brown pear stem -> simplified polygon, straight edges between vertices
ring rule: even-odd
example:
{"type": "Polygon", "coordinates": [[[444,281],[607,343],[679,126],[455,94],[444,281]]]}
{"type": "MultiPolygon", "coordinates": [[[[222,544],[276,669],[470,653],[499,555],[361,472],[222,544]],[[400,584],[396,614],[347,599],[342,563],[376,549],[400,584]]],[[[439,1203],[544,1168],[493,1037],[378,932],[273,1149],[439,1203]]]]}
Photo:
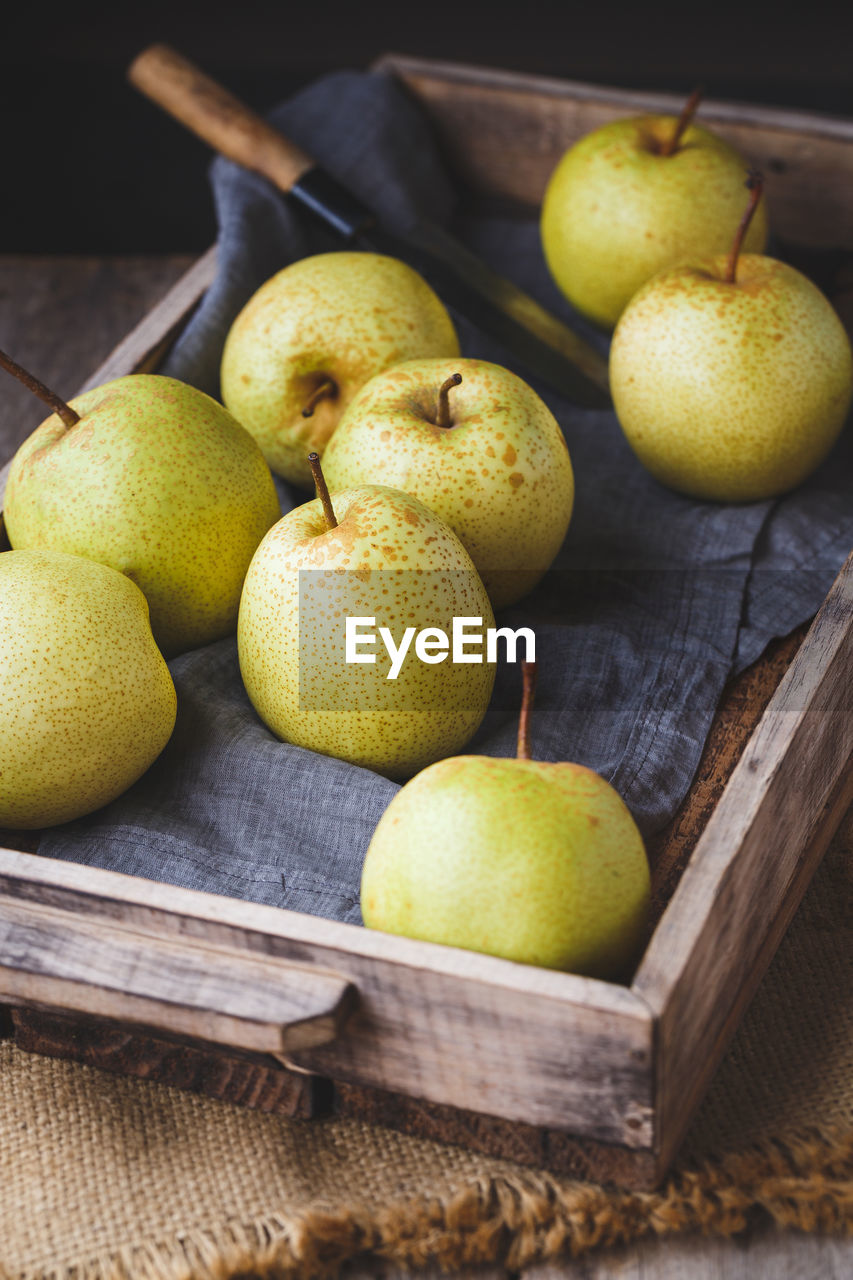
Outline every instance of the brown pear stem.
{"type": "Polygon", "coordinates": [[[0,349],[0,365],[19,380],[33,393],[49,406],[51,410],[59,416],[68,430],[73,427],[80,421],[80,416],[64,401],[4,352],[0,349]]]}
{"type": "Polygon", "coordinates": [[[522,703],[520,712],[517,745],[517,758],[521,760],[532,760],[531,749],[531,715],[536,685],[537,675],[536,663],[527,661],[521,661],[523,682],[522,703]]]}
{"type": "Polygon", "coordinates": [[[447,429],[451,427],[449,400],[449,391],[462,382],[462,374],[454,373],[443,382],[438,393],[438,406],[436,424],[439,428],[447,429]]]}
{"type": "Polygon", "coordinates": [[[321,467],[319,456],[315,451],[308,455],[308,460],[315,483],[316,493],[322,504],[327,526],[329,530],[333,529],[338,526],[328,489],[321,467]]]}
{"type": "Polygon", "coordinates": [[[704,91],[702,86],[698,86],[692,93],[685,104],[680,114],[673,132],[669,140],[662,145],[659,154],[666,156],[670,156],[677,150],[683,135],[696,113],[704,91]]]}
{"type": "Polygon", "coordinates": [[[736,282],[737,265],[743,242],[763,192],[764,182],[763,175],[757,170],[750,170],[745,185],[750,192],[750,199],[736,232],[728,261],[725,282],[731,284],[736,282]]]}
{"type": "Polygon", "coordinates": [[[317,405],[322,399],[331,397],[337,394],[337,386],[333,379],[327,377],[317,386],[309,398],[302,410],[302,416],[308,418],[312,416],[317,405]]]}

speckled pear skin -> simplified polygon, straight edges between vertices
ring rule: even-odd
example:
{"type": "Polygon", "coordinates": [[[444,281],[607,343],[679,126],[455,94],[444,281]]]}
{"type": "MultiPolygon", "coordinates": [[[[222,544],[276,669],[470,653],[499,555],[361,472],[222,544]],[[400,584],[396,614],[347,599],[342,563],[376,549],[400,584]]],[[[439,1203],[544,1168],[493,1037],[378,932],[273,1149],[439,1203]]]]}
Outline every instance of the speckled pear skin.
{"type": "MultiPolygon", "coordinates": [[[[686,259],[727,251],[746,207],[747,161],[724,141],[700,126],[689,124],[676,151],[670,156],[659,154],[660,145],[673,135],[675,116],[646,116],[613,121],[585,136],[566,152],[549,180],[542,207],[541,234],[546,261],[559,288],[577,309],[604,328],[612,329],[633,294],[655,273],[686,259]]],[[[748,231],[744,249],[761,253],[767,240],[766,204],[761,200],[748,231]]]]}
{"type": "Polygon", "coordinates": [[[485,361],[459,358],[410,361],[376,376],[360,391],[345,414],[326,452],[323,469],[331,489],[381,482],[413,494],[451,526],[474,561],[496,610],[516,601],[531,590],[549,568],[566,535],[574,502],[574,481],[569,452],[559,426],[545,403],[524,381],[505,368],[485,361]],[[451,428],[436,426],[438,387],[456,371],[463,381],[449,392],[451,428]]]}
{"type": "Polygon", "coordinates": [[[615,790],[595,772],[575,764],[463,756],[438,762],[415,777],[394,797],[377,825],[366,856],[361,885],[361,907],[365,924],[374,929],[491,954],[515,961],[599,977],[623,977],[641,944],[649,910],[649,869],[642,839],[631,815],[615,790]]]}
{"type": "Polygon", "coordinates": [[[171,736],[176,716],[176,696],[169,670],[152,637],[145,598],[137,586],[117,571],[84,558],[53,551],[18,550],[0,553],[0,827],[33,829],[72,820],[103,806],[127,789],[155,760],[171,736]]]}
{"type": "Polygon", "coordinates": [[[281,739],[398,778],[407,777],[446,754],[463,749],[485,715],[494,680],[494,664],[423,664],[411,649],[396,680],[386,679],[390,664],[381,644],[377,643],[375,665],[344,663],[344,617],[376,617],[376,626],[388,626],[398,643],[405,627],[438,627],[450,634],[453,617],[482,617],[484,629],[495,624],[486,592],[460,541],[433,513],[411,496],[379,485],[333,493],[331,497],[339,527],[328,530],[319,500],[290,511],[266,536],[251,563],[244,587],[238,626],[239,662],[246,690],[261,719],[281,739]]]}
{"type": "Polygon", "coordinates": [[[808,279],[788,265],[759,254],[739,257],[735,284],[725,282],[727,257],[723,255],[659,274],[638,293],[623,313],[612,340],[610,363],[611,390],[619,422],[638,458],[662,483],[691,496],[722,501],[755,501],[781,494],[802,482],[825,457],[841,430],[850,405],[853,371],[849,338],[830,303],[808,279]]]}
{"type": "Polygon", "coordinates": [[[451,318],[435,293],[417,272],[399,260],[379,254],[343,251],[307,257],[283,269],[261,287],[238,315],[226,339],[221,368],[222,400],[258,442],[273,471],[307,490],[314,490],[306,455],[315,450],[321,457],[342,413],[357,391],[375,374],[399,362],[422,356],[453,356],[460,350],[451,318]],[[318,401],[312,417],[302,417],[303,406],[326,375],[338,386],[335,397],[318,401]]]}
{"type": "Polygon", "coordinates": [[[53,414],[23,443],[12,461],[5,497],[5,522],[13,548],[48,548],[90,557],[126,574],[141,587],[149,603],[152,631],[161,650],[170,655],[217,640],[235,630],[241,589],[247,566],[264,533],[282,514],[271,473],[253,439],[220,404],[193,387],[163,376],[138,374],[126,376],[87,392],[70,402],[81,420],[70,430],[53,414]]]}

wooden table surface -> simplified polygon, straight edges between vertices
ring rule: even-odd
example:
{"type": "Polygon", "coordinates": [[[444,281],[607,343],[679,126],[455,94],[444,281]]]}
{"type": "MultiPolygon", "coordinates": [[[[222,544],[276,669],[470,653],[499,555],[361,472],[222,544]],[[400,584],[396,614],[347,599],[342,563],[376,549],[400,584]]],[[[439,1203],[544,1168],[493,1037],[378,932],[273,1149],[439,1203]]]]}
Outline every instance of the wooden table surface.
{"type": "MultiPolygon", "coordinates": [[[[0,346],[61,395],[70,398],[113,347],[168,289],[191,262],[184,255],[100,259],[91,257],[0,256],[0,346]]],[[[853,1241],[806,1236],[761,1229],[735,1241],[693,1237],[646,1243],[562,1264],[527,1268],[524,1280],[682,1280],[841,1280],[853,1276],[853,1241]]],[[[0,465],[46,415],[26,389],[8,379],[0,383],[0,465]]],[[[390,1280],[403,1280],[402,1274],[379,1263],[347,1269],[348,1280],[364,1280],[375,1275],[390,1280]]],[[[510,1280],[510,1273],[500,1268],[475,1273],[482,1280],[510,1280]]],[[[438,1280],[438,1274],[419,1273],[426,1280],[438,1280]]]]}

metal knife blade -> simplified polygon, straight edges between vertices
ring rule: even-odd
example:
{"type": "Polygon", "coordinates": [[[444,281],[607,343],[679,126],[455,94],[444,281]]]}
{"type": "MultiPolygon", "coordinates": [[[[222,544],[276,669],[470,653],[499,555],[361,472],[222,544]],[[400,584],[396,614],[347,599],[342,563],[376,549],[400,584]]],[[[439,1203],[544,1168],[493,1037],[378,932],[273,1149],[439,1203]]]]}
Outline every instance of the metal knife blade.
{"type": "Polygon", "coordinates": [[[154,45],[140,54],[128,70],[129,79],[135,86],[225,156],[265,176],[297,205],[308,210],[347,243],[400,258],[420,272],[446,304],[502,343],[513,357],[573,402],[590,408],[610,405],[606,360],[600,353],[518,287],[493,270],[443,229],[424,221],[403,238],[381,226],[376,215],[301,150],[178,53],[164,45],[154,45]]]}

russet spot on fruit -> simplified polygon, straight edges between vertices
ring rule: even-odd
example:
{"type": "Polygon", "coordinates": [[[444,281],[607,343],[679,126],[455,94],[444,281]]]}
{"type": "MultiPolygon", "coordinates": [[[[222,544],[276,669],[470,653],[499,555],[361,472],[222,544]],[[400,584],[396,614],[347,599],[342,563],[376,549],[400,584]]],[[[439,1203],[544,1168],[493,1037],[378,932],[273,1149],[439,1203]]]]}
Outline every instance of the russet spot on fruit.
{"type": "MultiPolygon", "coordinates": [[[[570,302],[582,313],[605,328],[612,328],[632,296],[653,274],[688,257],[725,252],[741,217],[743,173],[747,163],[734,148],[710,131],[690,122],[699,100],[694,93],[680,117],[652,115],[613,121],[585,136],[566,152],[551,176],[543,202],[541,232],[544,253],[553,278],[570,302]]],[[[750,229],[747,250],[762,252],[767,236],[766,214],[763,203],[750,229]]]]}
{"type": "MultiPolygon", "coordinates": [[[[611,344],[610,377],[614,406],[623,431],[641,462],[664,484],[692,496],[723,501],[755,501],[783,493],[803,481],[825,457],[839,435],[850,405],[853,377],[850,342],[834,309],[818,288],[794,268],[766,256],[740,253],[739,236],[728,254],[691,262],[658,274],[635,295],[621,317],[611,344]]],[[[755,188],[744,221],[757,201],[755,188]]]]}
{"type": "Polygon", "coordinates": [[[0,827],[39,828],[81,817],[114,799],[147,769],[167,743],[176,721],[176,696],[169,670],[152,637],[145,598],[137,586],[120,572],[86,558],[48,550],[14,550],[0,554],[0,827]]]}
{"type": "Polygon", "coordinates": [[[411,493],[443,519],[460,538],[481,575],[494,608],[499,609],[521,598],[543,577],[565,538],[574,506],[574,476],[563,433],[550,410],[528,384],[504,367],[471,358],[411,360],[374,377],[352,401],[327,449],[323,463],[331,489],[381,482],[411,493]]]}
{"type": "Polygon", "coordinates": [[[388,680],[390,657],[377,647],[375,663],[347,663],[345,656],[345,619],[370,616],[398,636],[405,627],[450,629],[454,617],[482,617],[484,628],[495,624],[484,586],[457,536],[414,497],[390,488],[370,485],[329,494],[318,484],[321,497],[290,512],[270,530],[252,560],[243,590],[238,627],[239,666],[247,692],[261,719],[282,740],[402,779],[443,755],[462,749],[480,724],[490,700],[495,668],[488,664],[426,664],[410,653],[396,679],[388,680]]]}
{"type": "Polygon", "coordinates": [[[227,406],[257,440],[272,470],[294,483],[309,489],[313,483],[306,456],[313,450],[321,456],[345,408],[364,383],[381,370],[419,356],[457,356],[459,348],[454,327],[442,302],[418,273],[400,260],[374,253],[341,251],[311,256],[289,265],[261,286],[234,321],[224,347],[221,372],[222,395],[227,406]]]}
{"type": "MultiPolygon", "coordinates": [[[[7,483],[4,514],[10,543],[16,549],[45,548],[86,556],[127,574],[146,594],[156,643],[169,655],[217,640],[235,630],[243,579],[250,560],[264,533],[281,514],[272,476],[257,445],[237,421],[211,397],[173,378],[134,373],[86,392],[66,405],[54,396],[50,402],[57,410],[21,445],[12,462],[7,483]]],[[[24,372],[0,352],[1,363],[19,376],[24,372]]]]}

